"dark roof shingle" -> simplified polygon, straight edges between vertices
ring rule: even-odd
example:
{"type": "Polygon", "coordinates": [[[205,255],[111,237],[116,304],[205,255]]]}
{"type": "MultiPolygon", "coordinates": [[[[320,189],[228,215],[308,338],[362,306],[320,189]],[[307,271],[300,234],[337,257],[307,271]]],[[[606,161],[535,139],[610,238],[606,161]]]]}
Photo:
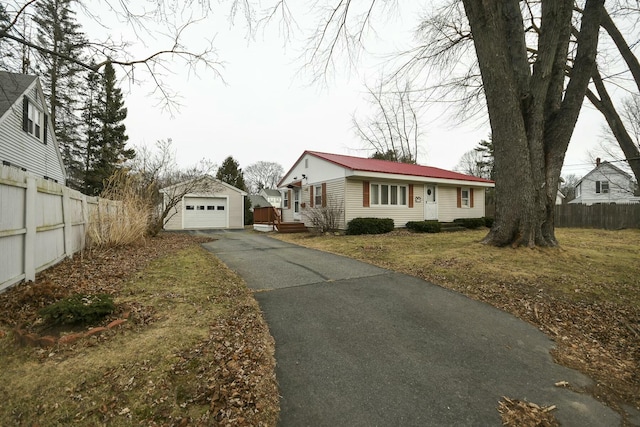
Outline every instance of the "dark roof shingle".
{"type": "Polygon", "coordinates": [[[35,76],[5,72],[6,71],[0,71],[0,117],[4,114],[27,89],[37,77],[35,76]]]}

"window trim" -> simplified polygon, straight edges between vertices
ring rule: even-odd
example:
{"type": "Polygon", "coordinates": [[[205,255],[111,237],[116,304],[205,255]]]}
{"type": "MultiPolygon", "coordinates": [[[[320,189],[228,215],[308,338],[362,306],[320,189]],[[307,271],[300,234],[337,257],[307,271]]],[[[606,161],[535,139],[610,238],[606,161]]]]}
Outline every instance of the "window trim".
{"type": "Polygon", "coordinates": [[[409,185],[405,184],[388,182],[369,182],[370,207],[377,207],[408,208],[409,206],[408,196],[409,192],[409,185]]]}

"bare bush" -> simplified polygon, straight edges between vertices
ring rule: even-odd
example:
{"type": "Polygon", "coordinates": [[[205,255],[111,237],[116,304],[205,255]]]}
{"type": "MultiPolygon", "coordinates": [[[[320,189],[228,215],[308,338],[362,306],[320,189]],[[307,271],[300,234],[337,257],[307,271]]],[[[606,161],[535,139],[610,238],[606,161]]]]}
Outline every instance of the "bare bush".
{"type": "Polygon", "coordinates": [[[322,233],[338,230],[342,221],[344,210],[342,202],[337,200],[335,197],[329,197],[325,206],[316,206],[307,208],[304,213],[311,225],[317,232],[322,233]]]}
{"type": "Polygon", "coordinates": [[[122,169],[117,171],[107,182],[97,208],[91,214],[87,235],[87,247],[115,247],[127,245],[144,240],[153,210],[153,206],[140,190],[137,176],[131,174],[126,170],[122,169]]]}

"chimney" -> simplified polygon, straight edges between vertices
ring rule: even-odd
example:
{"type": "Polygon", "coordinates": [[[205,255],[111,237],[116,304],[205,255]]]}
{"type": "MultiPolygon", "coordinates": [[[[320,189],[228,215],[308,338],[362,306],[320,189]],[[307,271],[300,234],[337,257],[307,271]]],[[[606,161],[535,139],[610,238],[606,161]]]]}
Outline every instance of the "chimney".
{"type": "Polygon", "coordinates": [[[596,167],[599,167],[601,162],[601,160],[598,156],[596,159],[596,167]]]}

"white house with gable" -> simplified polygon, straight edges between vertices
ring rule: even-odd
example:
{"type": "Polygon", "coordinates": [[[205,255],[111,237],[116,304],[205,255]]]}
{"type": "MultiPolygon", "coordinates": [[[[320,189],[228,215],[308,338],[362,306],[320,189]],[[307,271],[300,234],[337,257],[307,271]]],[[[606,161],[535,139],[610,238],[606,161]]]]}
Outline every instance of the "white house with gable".
{"type": "Polygon", "coordinates": [[[640,198],[637,194],[638,188],[631,175],[622,170],[616,166],[606,161],[601,162],[599,158],[596,161],[596,167],[582,178],[575,186],[575,199],[569,202],[573,204],[582,204],[589,205],[601,203],[608,204],[615,204],[636,203],[640,202],[640,198]]]}
{"type": "Polygon", "coordinates": [[[57,182],[65,185],[65,169],[55,136],[53,125],[39,78],[35,76],[0,71],[0,160],[3,165],[15,167],[36,176],[57,182]]]}

